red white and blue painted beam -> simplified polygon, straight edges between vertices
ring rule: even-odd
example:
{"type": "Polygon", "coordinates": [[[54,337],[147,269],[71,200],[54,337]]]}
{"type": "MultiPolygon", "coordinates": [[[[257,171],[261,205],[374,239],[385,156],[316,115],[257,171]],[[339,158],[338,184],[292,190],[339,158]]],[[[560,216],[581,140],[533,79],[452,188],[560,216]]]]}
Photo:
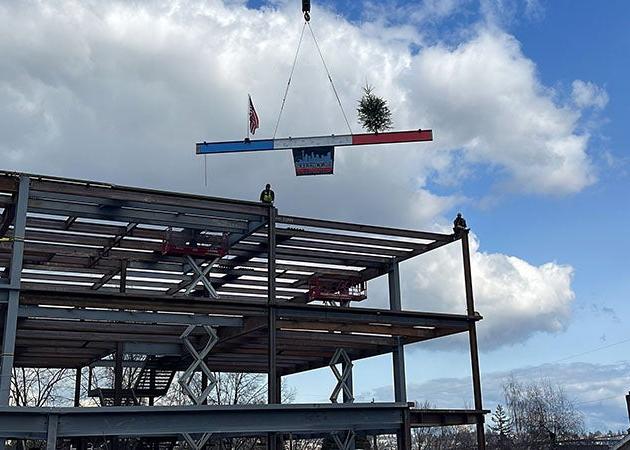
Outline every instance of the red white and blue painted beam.
{"type": "Polygon", "coordinates": [[[432,130],[414,130],[412,131],[404,131],[348,135],[287,138],[275,139],[247,140],[207,143],[209,142],[196,143],[196,154],[210,154],[240,152],[279,150],[319,147],[333,147],[363,145],[433,141],[432,130]]]}

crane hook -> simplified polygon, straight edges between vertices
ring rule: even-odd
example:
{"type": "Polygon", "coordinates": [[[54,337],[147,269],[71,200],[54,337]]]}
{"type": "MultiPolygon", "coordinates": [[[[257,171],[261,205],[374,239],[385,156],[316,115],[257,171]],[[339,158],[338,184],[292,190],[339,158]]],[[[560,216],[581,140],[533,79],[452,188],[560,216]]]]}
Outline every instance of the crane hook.
{"type": "Polygon", "coordinates": [[[304,18],[306,22],[309,22],[310,20],[310,10],[311,4],[310,0],[302,0],[302,10],[304,14],[304,18]]]}

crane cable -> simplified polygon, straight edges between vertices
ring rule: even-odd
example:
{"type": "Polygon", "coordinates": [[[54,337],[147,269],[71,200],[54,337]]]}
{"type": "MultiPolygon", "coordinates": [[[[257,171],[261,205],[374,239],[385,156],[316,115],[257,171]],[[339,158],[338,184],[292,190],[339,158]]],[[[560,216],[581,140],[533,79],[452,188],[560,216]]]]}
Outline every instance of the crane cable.
{"type": "Polygon", "coordinates": [[[306,26],[308,25],[308,27],[314,42],[323,65],[335,96],[351,136],[353,133],[351,127],[337,91],[335,86],[329,69],[326,63],[322,52],[312,28],[310,24],[310,17],[307,12],[304,13],[305,21],[301,31],[300,37],[286,87],[273,135],[273,139],[275,139],[279,125],[286,102],[295,68],[297,63],[298,57],[303,39],[306,26]]]}
{"type": "Polygon", "coordinates": [[[336,89],[330,72],[326,63],[318,42],[309,21],[306,21],[314,41],[322,62],[325,69],[332,88],[338,103],[347,126],[350,133],[353,134],[352,130],[345,112],[336,89]]]}
{"type": "Polygon", "coordinates": [[[303,39],[306,26],[308,22],[306,20],[303,26],[294,59],[285,91],[282,101],[281,108],[279,113],[274,131],[273,138],[275,139],[278,128],[284,108],[288,94],[294,72],[296,65],[299,53],[303,39]]]}

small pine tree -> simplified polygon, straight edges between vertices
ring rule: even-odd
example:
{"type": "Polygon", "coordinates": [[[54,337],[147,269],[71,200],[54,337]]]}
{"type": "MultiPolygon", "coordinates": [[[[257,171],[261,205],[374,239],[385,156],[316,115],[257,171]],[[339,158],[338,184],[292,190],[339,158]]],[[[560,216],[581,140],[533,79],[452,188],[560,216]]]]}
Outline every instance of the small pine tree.
{"type": "Polygon", "coordinates": [[[368,84],[363,88],[364,94],[360,101],[357,109],[359,121],[365,129],[371,132],[376,133],[392,128],[392,124],[391,113],[386,101],[373,93],[373,88],[368,84]]]}
{"type": "Polygon", "coordinates": [[[499,404],[496,408],[492,415],[491,420],[495,425],[489,427],[492,431],[498,434],[500,448],[506,448],[505,445],[509,443],[510,436],[512,432],[512,426],[511,421],[503,407],[499,404]]]}

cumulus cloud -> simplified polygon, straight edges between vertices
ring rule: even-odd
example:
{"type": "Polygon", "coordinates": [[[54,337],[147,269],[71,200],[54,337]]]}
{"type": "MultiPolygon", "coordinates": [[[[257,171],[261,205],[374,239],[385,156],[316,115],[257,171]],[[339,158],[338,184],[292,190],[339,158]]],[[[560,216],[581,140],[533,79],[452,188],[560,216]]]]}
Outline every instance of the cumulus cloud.
{"type": "Polygon", "coordinates": [[[491,164],[508,172],[514,189],[530,192],[565,193],[577,192],[594,181],[591,164],[587,154],[588,136],[575,133],[579,111],[556,105],[553,100],[553,92],[538,82],[535,64],[522,54],[519,43],[511,36],[497,31],[485,30],[479,32],[476,37],[454,48],[436,46],[426,49],[413,60],[411,73],[418,81],[410,95],[411,103],[419,105],[420,110],[435,127],[439,144],[449,148],[463,148],[469,161],[491,164]]]}
{"type": "Polygon", "coordinates": [[[591,82],[587,82],[580,80],[575,80],[572,84],[572,98],[575,104],[580,108],[589,108],[602,109],[607,105],[609,98],[606,90],[591,82]]]}
{"type": "MultiPolygon", "coordinates": [[[[511,371],[501,371],[482,374],[484,406],[493,409],[498,404],[505,404],[502,386],[512,377],[521,382],[525,383],[546,381],[562,387],[567,396],[584,415],[587,429],[605,431],[611,430],[615,431],[627,429],[627,411],[624,397],[630,382],[630,360],[607,364],[595,364],[582,362],[559,364],[545,364],[540,366],[519,368],[511,371]]],[[[427,401],[439,407],[463,408],[472,405],[472,386],[470,378],[441,378],[419,383],[408,384],[408,399],[422,403],[427,401]]],[[[392,386],[384,386],[371,392],[362,394],[361,398],[368,399],[387,400],[391,399],[392,386]]]]}
{"type": "MultiPolygon", "coordinates": [[[[533,334],[540,332],[556,333],[565,329],[571,318],[571,307],[575,296],[571,288],[573,269],[569,266],[550,263],[535,266],[517,257],[480,251],[478,239],[473,236],[471,243],[471,268],[474,278],[475,307],[485,317],[478,325],[478,332],[481,349],[487,350],[524,341],[533,334]]],[[[406,277],[402,277],[404,298],[408,299],[405,306],[414,309],[466,313],[466,303],[463,290],[463,272],[461,260],[461,246],[450,245],[410,262],[405,269],[406,277]]],[[[433,343],[438,348],[455,345],[455,340],[433,343]]],[[[458,343],[466,344],[463,337],[458,343]]]]}
{"type": "MultiPolygon", "coordinates": [[[[524,55],[516,39],[496,27],[479,24],[453,46],[437,42],[411,51],[418,38],[412,27],[393,28],[376,22],[355,24],[322,9],[314,26],[346,111],[353,117],[355,103],[367,78],[390,103],[397,128],[434,128],[436,142],[413,145],[338,150],[335,177],[295,178],[289,152],[208,157],[209,186],[203,187],[203,161],[194,154],[194,141],[237,139],[245,135],[247,92],[252,94],[262,121],[261,138],[272,134],[301,26],[299,10],[283,1],[262,10],[248,9],[245,2],[185,0],[177,2],[83,2],[67,0],[53,3],[5,2],[0,4],[0,153],[4,168],[251,199],[267,181],[274,185],[282,212],[414,228],[433,227],[446,212],[463,201],[458,182],[481,164],[490,167],[494,183],[511,192],[576,193],[595,180],[588,152],[589,137],[577,131],[585,103],[559,104],[553,91],[538,80],[535,63],[524,55]],[[430,189],[430,181],[444,184],[439,194],[430,189]]],[[[478,309],[489,317],[480,330],[489,346],[514,342],[538,331],[556,332],[565,326],[573,296],[570,286],[571,268],[552,263],[534,266],[516,257],[480,252],[475,242],[473,258],[478,309]],[[501,327],[499,321],[519,316],[523,325],[513,330],[501,327]]],[[[347,131],[313,43],[306,37],[278,135],[339,134],[347,131]]],[[[461,259],[456,255],[423,264],[411,288],[441,302],[441,308],[453,306],[455,288],[440,282],[442,274],[461,259]]],[[[440,14],[447,14],[460,3],[452,0],[440,14]]]]}

